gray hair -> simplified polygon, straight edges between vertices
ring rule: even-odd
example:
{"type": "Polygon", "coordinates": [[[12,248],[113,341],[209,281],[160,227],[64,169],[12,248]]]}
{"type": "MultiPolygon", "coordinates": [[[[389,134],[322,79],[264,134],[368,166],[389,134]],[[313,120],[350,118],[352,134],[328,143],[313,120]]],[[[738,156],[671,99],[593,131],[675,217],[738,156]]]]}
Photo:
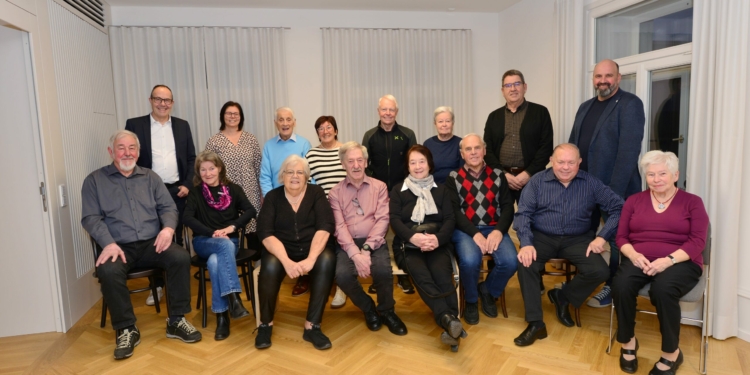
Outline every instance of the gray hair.
{"type": "Polygon", "coordinates": [[[140,151],[141,145],[140,147],[140,142],[137,135],[131,131],[122,129],[123,130],[119,130],[112,135],[109,140],[111,149],[115,151],[115,142],[127,136],[133,137],[135,140],[138,151],[140,151]]]}
{"type": "Polygon", "coordinates": [[[463,150],[463,146],[464,140],[468,138],[469,137],[475,136],[478,137],[482,144],[485,149],[486,147],[486,143],[483,139],[482,137],[475,133],[469,133],[465,135],[464,135],[462,139],[459,143],[459,149],[463,150]]]}
{"type": "Polygon", "coordinates": [[[573,150],[577,152],[579,159],[581,156],[580,151],[578,147],[574,144],[570,143],[562,143],[554,147],[553,152],[553,156],[557,150],[560,149],[568,149],[573,150]]]}
{"type": "Polygon", "coordinates": [[[289,166],[294,164],[301,163],[303,167],[303,169],[305,176],[305,181],[310,180],[311,173],[308,162],[306,159],[296,154],[292,154],[287,157],[282,163],[278,173],[278,182],[283,185],[283,177],[285,172],[289,166]]]}
{"type": "Polygon", "coordinates": [[[395,103],[394,104],[396,108],[397,111],[398,109],[398,103],[396,99],[393,95],[389,94],[387,94],[383,96],[378,100],[378,106],[379,108],[382,101],[382,100],[386,99],[391,101],[395,103]]]}
{"type": "Polygon", "coordinates": [[[647,169],[650,165],[655,164],[665,164],[670,173],[674,174],[678,172],[679,166],[679,160],[677,156],[672,152],[665,152],[658,150],[654,150],[646,153],[642,156],[639,162],[639,166],[641,174],[645,175],[647,169]]]}
{"type": "MultiPolygon", "coordinates": [[[[283,111],[287,111],[291,113],[293,119],[296,119],[294,113],[294,112],[290,107],[285,106],[277,108],[275,113],[277,118],[279,114],[279,112],[283,111]]],[[[273,119],[276,120],[276,118],[273,119]]]]}
{"type": "Polygon", "coordinates": [[[367,160],[368,158],[368,152],[366,147],[362,145],[355,141],[350,141],[343,144],[340,148],[338,153],[341,162],[344,163],[346,155],[350,150],[358,149],[362,152],[364,159],[367,160]]]}
{"type": "Polygon", "coordinates": [[[440,106],[435,109],[433,118],[433,122],[436,122],[436,119],[439,114],[447,112],[450,113],[452,123],[454,120],[454,116],[453,109],[449,106],[440,106]]]}

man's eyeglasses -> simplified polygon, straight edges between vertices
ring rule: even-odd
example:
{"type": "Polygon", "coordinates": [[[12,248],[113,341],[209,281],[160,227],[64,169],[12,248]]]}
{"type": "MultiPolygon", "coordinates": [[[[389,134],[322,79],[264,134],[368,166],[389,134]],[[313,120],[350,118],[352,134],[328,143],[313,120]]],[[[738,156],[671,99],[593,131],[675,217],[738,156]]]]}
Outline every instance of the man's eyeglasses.
{"type": "Polygon", "coordinates": [[[519,81],[517,81],[517,82],[505,84],[503,84],[503,87],[509,89],[513,87],[519,88],[523,83],[519,81]]]}
{"type": "Polygon", "coordinates": [[[354,198],[352,201],[353,205],[356,207],[357,211],[356,210],[357,215],[363,216],[364,214],[364,212],[360,205],[357,198],[354,198]]]}
{"type": "Polygon", "coordinates": [[[169,105],[173,103],[173,99],[170,98],[168,99],[157,97],[151,97],[151,99],[154,103],[159,104],[165,104],[169,105]]]}

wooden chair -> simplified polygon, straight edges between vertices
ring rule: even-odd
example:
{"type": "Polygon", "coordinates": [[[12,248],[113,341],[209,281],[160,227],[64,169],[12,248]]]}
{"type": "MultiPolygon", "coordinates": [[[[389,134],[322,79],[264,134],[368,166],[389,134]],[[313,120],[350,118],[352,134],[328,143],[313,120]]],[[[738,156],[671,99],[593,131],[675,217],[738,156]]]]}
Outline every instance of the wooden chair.
{"type": "MultiPolygon", "coordinates": [[[[547,275],[554,276],[565,276],[566,283],[569,283],[574,275],[577,274],[577,270],[567,259],[557,258],[552,258],[547,261],[547,264],[551,264],[555,270],[551,271],[546,266],[541,276],[547,275]]],[[[574,308],[575,320],[577,327],[581,327],[580,314],[580,308],[574,308]]]]}
{"type": "MultiPolygon", "coordinates": [[[[492,268],[490,262],[494,262],[493,261],[492,255],[486,254],[482,256],[482,261],[480,267],[480,274],[484,274],[484,281],[492,268]]],[[[498,296],[498,301],[500,302],[501,308],[502,313],[504,318],[508,318],[505,295],[504,291],[499,298],[498,296]]],[[[463,311],[465,308],[465,291],[463,285],[460,285],[459,298],[461,302],[460,310],[463,311]]]]}
{"type": "MultiPolygon", "coordinates": [[[[160,313],[160,303],[158,294],[154,280],[154,276],[163,276],[166,285],[166,274],[162,269],[156,268],[145,268],[139,267],[137,268],[133,268],[128,271],[127,280],[142,278],[149,278],[149,285],[148,287],[129,290],[130,294],[148,291],[150,290],[153,294],[154,298],[154,305],[157,313],[160,313]]],[[[96,262],[102,250],[102,249],[93,238],[90,238],[92,245],[94,260],[96,262]]],[[[104,328],[106,324],[107,308],[106,300],[102,299],[102,310],[100,327],[104,328]]],[[[96,274],[96,269],[94,269],[93,276],[101,283],[96,274]]],[[[164,286],[164,294],[166,298],[167,289],[164,286]]],[[[167,303],[167,311],[169,314],[169,307],[167,303]]]]}
{"type": "MultiPolygon", "coordinates": [[[[699,371],[703,374],[707,373],[708,326],[707,321],[709,301],[709,271],[711,251],[711,228],[709,224],[705,246],[702,253],[704,266],[703,272],[698,282],[694,288],[684,296],[680,298],[680,302],[694,303],[702,300],[702,319],[697,319],[686,317],[681,317],[681,321],[685,320],[700,323],[701,327],[701,341],[699,359],[699,371]]],[[[606,350],[607,355],[611,352],[616,331],[613,327],[615,307],[613,302],[611,307],[609,337],[609,344],[606,350]]],[[[649,293],[651,284],[649,283],[639,290],[638,296],[643,298],[650,299],[649,293]]],[[[657,315],[655,311],[636,309],[636,312],[657,315]]]]}

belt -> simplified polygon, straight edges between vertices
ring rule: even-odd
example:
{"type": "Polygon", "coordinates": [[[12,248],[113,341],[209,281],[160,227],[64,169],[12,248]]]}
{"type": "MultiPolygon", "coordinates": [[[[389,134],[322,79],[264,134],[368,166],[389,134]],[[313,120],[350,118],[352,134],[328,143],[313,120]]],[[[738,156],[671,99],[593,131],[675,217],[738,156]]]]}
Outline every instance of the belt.
{"type": "Polygon", "coordinates": [[[524,172],[525,169],[521,167],[503,167],[503,171],[504,169],[506,172],[511,174],[515,176],[523,172],[524,172]]]}
{"type": "Polygon", "coordinates": [[[174,182],[176,183],[165,183],[165,185],[168,189],[171,188],[180,186],[182,185],[178,182],[174,182]]]}

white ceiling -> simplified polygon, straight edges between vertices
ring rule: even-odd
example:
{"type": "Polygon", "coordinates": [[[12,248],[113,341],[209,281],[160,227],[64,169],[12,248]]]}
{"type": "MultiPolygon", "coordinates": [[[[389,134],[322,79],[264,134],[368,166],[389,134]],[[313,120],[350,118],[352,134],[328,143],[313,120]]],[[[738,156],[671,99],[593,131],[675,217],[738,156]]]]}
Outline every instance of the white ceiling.
{"type": "Polygon", "coordinates": [[[339,10],[368,10],[397,11],[476,12],[483,12],[498,13],[522,0],[104,0],[113,7],[124,6],[186,7],[264,8],[279,9],[316,9],[339,10]]]}

